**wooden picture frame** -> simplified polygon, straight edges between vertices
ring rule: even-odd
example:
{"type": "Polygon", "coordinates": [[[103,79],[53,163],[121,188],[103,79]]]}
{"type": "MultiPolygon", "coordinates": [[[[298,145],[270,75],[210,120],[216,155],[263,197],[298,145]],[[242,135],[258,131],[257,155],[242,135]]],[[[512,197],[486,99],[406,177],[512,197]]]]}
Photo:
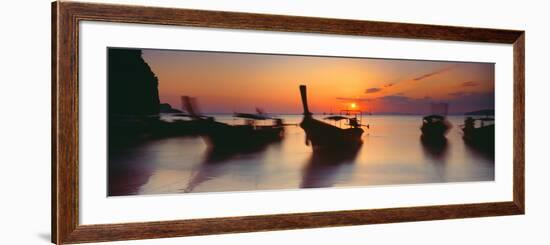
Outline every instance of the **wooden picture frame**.
{"type": "Polygon", "coordinates": [[[524,76],[525,31],[398,23],[256,14],[135,6],[95,4],[59,1],[52,4],[52,177],[52,242],[59,244],[157,238],[228,233],[372,224],[447,219],[525,214],[524,186],[524,76]],[[79,84],[78,80],[79,66],[79,22],[84,20],[113,22],[260,30],[382,37],[513,44],[513,80],[514,86],[513,131],[513,201],[505,202],[483,203],[357,210],[215,218],[117,224],[79,225],[79,84]]]}

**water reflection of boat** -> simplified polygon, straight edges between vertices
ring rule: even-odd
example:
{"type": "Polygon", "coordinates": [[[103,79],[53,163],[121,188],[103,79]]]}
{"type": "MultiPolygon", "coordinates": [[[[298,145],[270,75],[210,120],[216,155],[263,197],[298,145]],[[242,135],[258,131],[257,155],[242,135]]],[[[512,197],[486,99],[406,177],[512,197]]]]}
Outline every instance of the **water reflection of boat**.
{"type": "Polygon", "coordinates": [[[351,149],[332,151],[314,151],[309,160],[302,171],[302,180],[299,188],[312,188],[333,187],[338,181],[338,179],[342,179],[347,180],[345,173],[352,171],[353,164],[358,152],[359,148],[360,147],[350,148],[351,149]]]}
{"type": "Polygon", "coordinates": [[[448,148],[448,143],[449,145],[447,138],[443,137],[444,138],[441,138],[436,142],[421,138],[421,141],[424,153],[433,160],[441,161],[446,159],[448,148]]]}
{"type": "Polygon", "coordinates": [[[362,140],[361,137],[364,131],[361,127],[360,120],[356,117],[344,117],[340,120],[344,119],[348,121],[348,128],[342,128],[314,119],[308,107],[307,94],[306,85],[300,85],[300,90],[303,107],[303,119],[299,126],[306,132],[306,145],[312,144],[314,150],[322,148],[352,148],[362,144],[362,140]]]}
{"type": "Polygon", "coordinates": [[[186,96],[182,98],[185,102],[186,109],[196,122],[200,124],[201,131],[200,134],[204,138],[208,145],[219,150],[227,150],[231,151],[235,149],[252,148],[261,147],[273,142],[280,141],[284,135],[284,125],[282,119],[269,117],[259,109],[257,114],[237,113],[233,115],[236,118],[243,119],[246,123],[237,125],[232,125],[216,121],[213,117],[204,116],[200,114],[194,101],[190,98],[186,96]],[[272,120],[272,124],[259,123],[272,120]]]}
{"type": "MultiPolygon", "coordinates": [[[[238,150],[231,151],[223,150],[219,150],[216,148],[211,148],[206,151],[204,161],[195,169],[193,171],[185,187],[182,191],[186,193],[193,192],[196,188],[204,183],[214,179],[219,178],[231,172],[231,167],[239,168],[238,164],[246,164],[247,171],[254,172],[252,169],[259,168],[259,164],[247,164],[240,161],[231,161],[237,159],[248,159],[246,158],[254,159],[254,156],[259,154],[266,148],[265,144],[263,147],[251,148],[246,149],[242,148],[238,150]],[[238,165],[235,167],[235,162],[238,165]]],[[[226,187],[230,189],[230,186],[226,187]]]]}
{"type": "Polygon", "coordinates": [[[140,187],[147,183],[154,172],[155,164],[150,164],[155,162],[155,157],[150,154],[145,153],[143,150],[154,145],[149,141],[144,141],[139,145],[127,146],[123,148],[109,146],[108,162],[107,166],[108,186],[108,196],[114,196],[135,195],[139,194],[140,187]]]}
{"type": "Polygon", "coordinates": [[[495,143],[495,133],[494,110],[481,110],[464,114],[468,116],[465,120],[462,128],[463,134],[463,138],[466,144],[480,150],[493,152],[495,143]]]}

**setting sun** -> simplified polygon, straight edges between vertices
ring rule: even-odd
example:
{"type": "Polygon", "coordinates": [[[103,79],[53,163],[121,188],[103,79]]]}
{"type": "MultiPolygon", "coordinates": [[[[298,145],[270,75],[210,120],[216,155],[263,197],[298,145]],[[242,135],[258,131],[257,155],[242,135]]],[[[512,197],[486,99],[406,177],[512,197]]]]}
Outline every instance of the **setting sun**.
{"type": "Polygon", "coordinates": [[[355,103],[351,103],[350,106],[352,109],[356,109],[357,108],[357,104],[355,103]]]}

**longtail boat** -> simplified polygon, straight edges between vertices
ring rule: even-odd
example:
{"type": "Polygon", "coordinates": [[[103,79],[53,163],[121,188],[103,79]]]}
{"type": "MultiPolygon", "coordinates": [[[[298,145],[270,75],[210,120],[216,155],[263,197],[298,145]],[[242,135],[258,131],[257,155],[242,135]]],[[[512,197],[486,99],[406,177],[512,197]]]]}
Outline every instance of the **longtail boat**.
{"type": "Polygon", "coordinates": [[[423,141],[432,142],[436,142],[445,140],[445,136],[449,130],[452,126],[451,125],[444,116],[433,114],[435,115],[431,115],[423,117],[423,123],[421,127],[422,137],[421,135],[423,141]]]}
{"type": "Polygon", "coordinates": [[[215,118],[203,115],[198,110],[196,104],[190,97],[184,96],[182,99],[189,114],[197,121],[201,124],[201,135],[209,146],[218,150],[235,150],[240,149],[245,150],[253,148],[261,148],[272,142],[280,141],[284,135],[284,127],[283,120],[281,119],[268,116],[259,109],[257,114],[241,113],[234,113],[233,117],[243,119],[246,123],[237,125],[232,125],[214,120],[215,118]],[[259,121],[272,121],[272,124],[260,124],[259,121]]]}
{"type": "Polygon", "coordinates": [[[467,116],[462,127],[463,135],[463,139],[465,143],[478,149],[486,151],[494,151],[495,141],[495,133],[494,110],[482,110],[478,111],[471,112],[464,114],[467,116]]]}
{"type": "Polygon", "coordinates": [[[314,118],[308,107],[307,93],[307,89],[305,85],[300,85],[300,91],[303,108],[303,119],[299,125],[306,132],[306,145],[311,144],[314,150],[325,149],[349,149],[358,148],[362,143],[361,137],[364,131],[361,127],[361,125],[357,117],[335,118],[339,120],[344,119],[348,121],[348,128],[341,128],[321,121],[314,118]]]}
{"type": "Polygon", "coordinates": [[[424,117],[423,116],[422,125],[420,128],[421,132],[422,132],[421,139],[423,143],[434,144],[440,144],[447,141],[445,137],[448,132],[452,127],[451,123],[447,120],[446,116],[448,111],[448,103],[432,103],[431,108],[432,114],[424,117]]]}

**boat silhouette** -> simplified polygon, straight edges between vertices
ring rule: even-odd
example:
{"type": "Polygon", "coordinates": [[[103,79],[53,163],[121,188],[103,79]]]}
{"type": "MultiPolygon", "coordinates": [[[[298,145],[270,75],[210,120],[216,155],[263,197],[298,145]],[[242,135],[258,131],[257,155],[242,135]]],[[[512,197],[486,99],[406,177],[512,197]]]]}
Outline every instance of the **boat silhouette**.
{"type": "Polygon", "coordinates": [[[481,110],[479,111],[469,112],[465,114],[467,116],[462,127],[463,135],[463,139],[466,144],[474,148],[485,152],[494,154],[495,138],[495,127],[494,110],[481,110]]]}
{"type": "Polygon", "coordinates": [[[423,123],[421,127],[422,137],[423,142],[441,142],[446,140],[445,137],[451,126],[450,124],[444,116],[433,114],[435,115],[431,115],[423,117],[423,123]]]}
{"type": "Polygon", "coordinates": [[[307,96],[307,89],[305,85],[300,85],[300,90],[303,108],[303,119],[299,125],[306,132],[306,145],[311,144],[314,150],[327,149],[351,149],[358,148],[362,143],[361,137],[364,131],[361,127],[360,122],[357,117],[350,117],[334,118],[340,120],[344,119],[348,121],[348,128],[341,128],[321,121],[314,118],[309,110],[307,96]]]}
{"type": "Polygon", "coordinates": [[[432,114],[427,116],[423,117],[423,121],[422,125],[420,129],[422,133],[421,138],[422,142],[427,145],[434,144],[442,144],[446,143],[446,135],[452,126],[445,116],[448,110],[448,103],[432,103],[431,108],[432,114]]]}
{"type": "Polygon", "coordinates": [[[213,117],[202,115],[198,110],[195,100],[187,96],[183,96],[182,99],[186,109],[193,119],[200,124],[200,134],[209,146],[219,151],[233,151],[241,149],[246,150],[256,148],[261,148],[270,143],[282,140],[284,133],[284,127],[283,120],[279,118],[270,117],[257,108],[257,114],[241,113],[233,113],[235,118],[244,119],[245,124],[233,125],[217,121],[213,117]],[[272,121],[272,124],[260,124],[259,121],[272,121]]]}

